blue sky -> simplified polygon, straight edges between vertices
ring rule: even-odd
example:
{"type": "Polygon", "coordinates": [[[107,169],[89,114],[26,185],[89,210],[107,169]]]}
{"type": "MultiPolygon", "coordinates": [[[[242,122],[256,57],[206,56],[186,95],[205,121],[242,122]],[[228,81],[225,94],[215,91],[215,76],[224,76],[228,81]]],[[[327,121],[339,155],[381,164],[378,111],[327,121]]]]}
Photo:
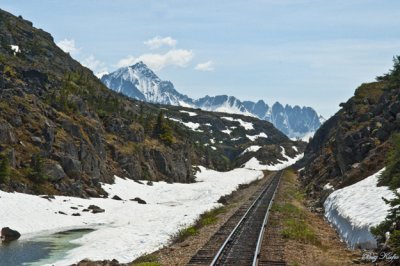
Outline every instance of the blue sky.
{"type": "Polygon", "coordinates": [[[346,0],[315,1],[305,0],[248,1],[221,0],[185,1],[71,0],[67,1],[55,0],[1,0],[1,8],[32,21],[34,26],[50,32],[59,44],[70,51],[74,57],[97,72],[114,70],[121,66],[141,60],[150,65],[161,78],[173,82],[178,91],[193,97],[222,94],[233,95],[243,100],[264,100],[270,104],[278,100],[282,103],[312,106],[326,118],[338,111],[338,104],[349,98],[361,83],[373,81],[376,76],[388,71],[392,64],[392,57],[400,53],[400,0],[346,0]]]}

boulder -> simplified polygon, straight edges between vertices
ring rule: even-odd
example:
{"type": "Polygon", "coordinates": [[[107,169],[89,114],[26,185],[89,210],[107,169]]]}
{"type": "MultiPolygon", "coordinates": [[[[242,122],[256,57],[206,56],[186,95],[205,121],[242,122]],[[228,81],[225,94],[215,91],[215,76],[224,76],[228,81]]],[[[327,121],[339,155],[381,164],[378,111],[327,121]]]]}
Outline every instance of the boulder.
{"type": "Polygon", "coordinates": [[[37,144],[41,144],[42,143],[42,139],[40,137],[36,136],[32,136],[31,139],[33,143],[37,144]]]}
{"type": "Polygon", "coordinates": [[[112,199],[117,200],[122,200],[118,195],[114,195],[112,198],[112,199]]]}
{"type": "Polygon", "coordinates": [[[9,228],[9,227],[5,227],[1,229],[1,239],[4,241],[11,241],[16,240],[22,235],[17,231],[9,228]]]}
{"type": "Polygon", "coordinates": [[[48,178],[49,181],[54,182],[60,181],[62,179],[66,177],[66,174],[61,166],[61,165],[56,162],[46,162],[44,168],[45,174],[48,178]]]}
{"type": "Polygon", "coordinates": [[[90,205],[87,209],[92,211],[92,213],[97,214],[95,213],[100,213],[105,212],[105,210],[95,205],[90,205]]]}
{"type": "Polygon", "coordinates": [[[81,163],[79,160],[69,157],[66,157],[62,158],[62,166],[65,173],[70,177],[78,177],[81,173],[81,163]]]}
{"type": "Polygon", "coordinates": [[[97,191],[95,189],[91,188],[85,188],[85,192],[87,193],[89,197],[99,197],[99,195],[97,191]]]}
{"type": "Polygon", "coordinates": [[[133,199],[131,199],[131,201],[135,201],[139,203],[140,204],[146,204],[148,203],[144,200],[138,197],[137,197],[133,199]]]}

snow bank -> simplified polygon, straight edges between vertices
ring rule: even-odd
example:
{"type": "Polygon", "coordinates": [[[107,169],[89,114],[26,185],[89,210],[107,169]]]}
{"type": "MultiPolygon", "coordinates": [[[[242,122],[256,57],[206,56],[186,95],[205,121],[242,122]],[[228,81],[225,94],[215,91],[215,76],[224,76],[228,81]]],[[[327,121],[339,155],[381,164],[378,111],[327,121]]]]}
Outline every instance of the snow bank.
{"type": "Polygon", "coordinates": [[[329,195],[324,204],[325,212],[325,216],[330,223],[336,228],[341,237],[347,244],[351,248],[376,248],[376,241],[369,230],[372,226],[376,226],[384,220],[388,213],[389,207],[381,198],[390,199],[394,197],[394,193],[387,187],[383,186],[377,188],[378,178],[385,168],[355,184],[335,191],[329,195]]]}
{"type": "Polygon", "coordinates": [[[223,195],[231,193],[239,184],[248,183],[263,177],[263,172],[240,168],[227,172],[219,172],[200,167],[201,171],[196,174],[198,182],[193,184],[168,184],[164,182],[154,182],[153,186],[143,185],[127,179],[115,177],[115,185],[104,184],[103,187],[111,197],[107,199],[94,198],[86,199],[59,196],[50,201],[37,196],[18,193],[7,193],[0,190],[0,227],[8,226],[22,233],[22,238],[26,238],[79,228],[92,228],[97,229],[72,242],[81,245],[69,251],[67,256],[54,265],[69,265],[85,258],[96,260],[110,259],[114,258],[122,262],[128,262],[145,253],[154,251],[167,244],[171,236],[175,234],[179,229],[193,223],[201,213],[218,206],[217,200],[223,195]],[[94,214],[81,211],[93,204],[105,209],[104,213],[94,214]],[[147,201],[146,206],[128,200],[139,197],[147,201]],[[116,194],[125,201],[120,201],[109,199],[116,194]],[[82,216],[71,216],[71,214],[79,212],[82,216]],[[59,210],[68,215],[58,214],[59,210]],[[70,209],[75,206],[79,209],[70,209]]]}
{"type": "Polygon", "coordinates": [[[284,147],[281,146],[282,151],[281,152],[282,156],[286,159],[285,161],[281,160],[278,159],[279,163],[275,164],[263,165],[258,159],[254,157],[252,158],[242,166],[243,168],[257,170],[258,170],[279,171],[292,165],[298,161],[298,160],[302,159],[304,154],[302,153],[297,155],[293,158],[290,157],[286,155],[284,147]]]}

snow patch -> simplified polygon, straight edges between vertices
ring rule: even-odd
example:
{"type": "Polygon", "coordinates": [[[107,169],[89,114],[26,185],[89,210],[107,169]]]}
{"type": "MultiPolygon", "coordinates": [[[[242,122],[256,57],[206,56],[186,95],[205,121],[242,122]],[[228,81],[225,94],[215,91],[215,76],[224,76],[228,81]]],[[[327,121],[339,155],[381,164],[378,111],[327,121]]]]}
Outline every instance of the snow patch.
{"type": "Polygon", "coordinates": [[[251,146],[250,146],[243,151],[240,155],[241,156],[248,152],[256,152],[262,147],[257,145],[253,145],[251,146]]]}
{"type": "Polygon", "coordinates": [[[189,116],[197,116],[197,113],[183,110],[181,110],[178,112],[185,113],[189,114],[189,116]]]}
{"type": "Polygon", "coordinates": [[[254,157],[252,158],[241,167],[248,169],[260,170],[277,171],[284,169],[292,165],[298,161],[298,160],[302,159],[304,154],[302,153],[297,155],[293,158],[290,157],[286,155],[284,147],[281,147],[282,151],[281,152],[282,156],[286,159],[285,161],[281,160],[277,160],[280,162],[278,164],[274,164],[264,165],[256,158],[254,157]]]}
{"type": "Polygon", "coordinates": [[[245,136],[252,141],[254,141],[258,138],[268,138],[268,136],[263,132],[262,132],[257,135],[252,135],[254,136],[248,135],[245,136]]]}
{"type": "Polygon", "coordinates": [[[202,126],[198,123],[190,122],[184,122],[181,120],[174,118],[168,118],[169,120],[177,122],[182,124],[194,131],[199,132],[203,132],[203,130],[200,130],[199,127],[202,126]]]}
{"type": "Polygon", "coordinates": [[[222,132],[229,135],[232,133],[232,130],[228,129],[224,129],[226,130],[221,130],[221,132],[222,132]]]}
{"type": "Polygon", "coordinates": [[[10,47],[14,54],[14,56],[18,53],[22,52],[21,51],[18,45],[10,45],[10,47]]]}
{"type": "Polygon", "coordinates": [[[239,123],[244,129],[248,130],[252,130],[254,129],[253,124],[254,123],[244,121],[241,119],[235,119],[231,117],[220,117],[223,119],[230,121],[234,121],[239,122],[239,123]]]}
{"type": "Polygon", "coordinates": [[[388,213],[389,207],[381,198],[391,199],[394,198],[394,193],[388,187],[382,186],[377,186],[379,176],[381,175],[385,168],[359,182],[347,187],[337,190],[330,194],[324,203],[325,212],[325,216],[330,223],[336,228],[342,238],[350,248],[375,248],[377,245],[375,238],[369,230],[373,226],[375,226],[384,221],[388,213]]]}
{"type": "Polygon", "coordinates": [[[325,186],[324,184],[323,190],[328,190],[333,189],[333,186],[328,182],[325,186]]]}

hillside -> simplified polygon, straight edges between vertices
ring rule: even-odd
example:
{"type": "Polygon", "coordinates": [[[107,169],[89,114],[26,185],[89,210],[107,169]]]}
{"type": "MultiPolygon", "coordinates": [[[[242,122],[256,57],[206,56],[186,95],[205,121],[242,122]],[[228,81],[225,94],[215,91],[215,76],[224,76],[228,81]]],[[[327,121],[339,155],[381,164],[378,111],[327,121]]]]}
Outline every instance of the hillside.
{"type": "Polygon", "coordinates": [[[251,116],[271,122],[275,127],[288,136],[292,138],[300,138],[314,133],[325,120],[317,114],[315,110],[310,107],[304,107],[285,105],[277,102],[270,106],[262,100],[256,102],[248,101],[242,101],[233,96],[222,95],[214,96],[207,96],[197,99],[193,99],[178,92],[175,88],[172,82],[162,80],[146,65],[142,61],[131,66],[121,68],[109,74],[103,75],[101,79],[104,84],[111,89],[121,93],[132,98],[149,102],[187,107],[198,108],[209,111],[230,113],[251,116]]]}
{"type": "Polygon", "coordinates": [[[298,165],[306,167],[302,173],[302,177],[310,192],[319,194],[328,182],[335,188],[341,188],[355,183],[383,168],[386,165],[391,136],[400,130],[400,95],[398,84],[393,85],[387,79],[376,82],[362,85],[355,91],[355,95],[346,102],[341,104],[341,109],[332,117],[324,123],[311,140],[305,151],[304,159],[298,165]]]}
{"type": "Polygon", "coordinates": [[[0,10],[0,70],[1,74],[0,95],[0,120],[1,190],[40,194],[58,194],[91,197],[107,194],[101,189],[100,182],[112,183],[115,175],[138,180],[181,182],[194,182],[193,166],[201,165],[220,170],[227,170],[241,165],[254,154],[263,164],[275,164],[286,159],[282,154],[282,146],[291,158],[302,151],[304,143],[291,141],[268,122],[245,116],[214,113],[188,109],[181,113],[182,108],[158,105],[137,101],[108,89],[91,72],[57,47],[51,35],[40,29],[34,28],[30,22],[0,10]],[[259,150],[240,155],[247,147],[259,145],[259,150]],[[188,112],[197,112],[192,117],[188,112]]]}

